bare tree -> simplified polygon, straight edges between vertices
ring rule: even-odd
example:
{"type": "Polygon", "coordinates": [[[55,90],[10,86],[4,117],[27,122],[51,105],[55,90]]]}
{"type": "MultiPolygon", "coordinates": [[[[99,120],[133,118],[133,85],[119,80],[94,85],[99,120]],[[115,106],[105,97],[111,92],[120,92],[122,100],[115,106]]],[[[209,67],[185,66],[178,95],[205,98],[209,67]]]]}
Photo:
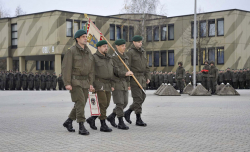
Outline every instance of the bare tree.
{"type": "MultiPolygon", "coordinates": [[[[197,47],[196,53],[198,57],[198,64],[199,72],[201,69],[201,62],[203,58],[203,52],[206,47],[207,44],[210,43],[217,43],[212,41],[211,37],[207,36],[207,35],[211,34],[211,31],[215,31],[215,26],[208,28],[206,28],[210,25],[207,25],[207,19],[203,17],[204,16],[200,13],[205,12],[200,8],[199,8],[197,16],[197,21],[196,25],[197,29],[196,36],[197,39],[196,44],[196,49],[197,47]]],[[[193,46],[193,39],[191,39],[195,36],[193,34],[194,26],[195,22],[190,22],[187,26],[191,25],[191,28],[185,32],[183,36],[183,40],[186,45],[193,46]]],[[[186,55],[193,55],[193,52],[190,50],[185,50],[184,53],[186,55]]],[[[205,60],[207,59],[206,57],[205,60]]],[[[195,51],[194,49],[193,51],[195,51]]]]}
{"type": "Polygon", "coordinates": [[[6,10],[3,3],[0,1],[0,18],[10,17],[10,15],[9,10],[6,10]]]}
{"type": "MultiPolygon", "coordinates": [[[[138,34],[145,38],[147,34],[145,33],[146,29],[146,21],[149,19],[158,18],[162,18],[162,19],[166,18],[165,5],[161,4],[160,1],[161,0],[124,0],[124,2],[122,12],[125,13],[131,14],[128,18],[128,20],[132,19],[136,19],[140,20],[140,24],[138,26],[137,30],[138,34]]],[[[157,20],[159,21],[158,25],[161,24],[162,20],[157,20]]],[[[154,30],[154,27],[151,29],[154,30]]]]}
{"type": "Polygon", "coordinates": [[[15,16],[23,15],[27,13],[23,11],[20,5],[18,5],[15,12],[15,16]]]}

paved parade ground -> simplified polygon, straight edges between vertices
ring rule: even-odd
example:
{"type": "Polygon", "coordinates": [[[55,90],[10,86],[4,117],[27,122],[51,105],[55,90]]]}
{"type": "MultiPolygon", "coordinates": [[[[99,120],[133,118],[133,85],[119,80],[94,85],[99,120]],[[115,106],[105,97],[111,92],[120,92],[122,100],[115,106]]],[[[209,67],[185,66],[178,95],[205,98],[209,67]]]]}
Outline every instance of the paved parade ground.
{"type": "MultiPolygon", "coordinates": [[[[76,130],[76,133],[70,133],[62,125],[66,119],[73,105],[68,91],[52,91],[48,92],[36,91],[0,91],[0,152],[6,152],[10,151],[17,152],[56,151],[103,152],[144,152],[148,151],[156,152],[160,151],[165,152],[175,151],[182,152],[206,151],[217,152],[245,152],[250,151],[250,90],[237,90],[242,96],[204,96],[200,97],[187,95],[177,96],[155,96],[153,91],[147,91],[147,97],[143,107],[142,119],[149,125],[146,127],[141,127],[135,126],[135,115],[132,113],[132,125],[128,124],[130,130],[121,130],[111,127],[114,131],[110,133],[99,132],[100,123],[98,118],[96,122],[98,129],[97,131],[90,129],[89,125],[85,124],[86,129],[90,132],[90,136],[83,136],[78,134],[78,125],[75,121],[73,125],[76,130]]],[[[86,118],[91,116],[88,103],[85,109],[86,118]]],[[[109,115],[114,105],[112,99],[108,111],[109,115]]],[[[132,102],[131,93],[129,96],[129,104],[132,102]]]]}

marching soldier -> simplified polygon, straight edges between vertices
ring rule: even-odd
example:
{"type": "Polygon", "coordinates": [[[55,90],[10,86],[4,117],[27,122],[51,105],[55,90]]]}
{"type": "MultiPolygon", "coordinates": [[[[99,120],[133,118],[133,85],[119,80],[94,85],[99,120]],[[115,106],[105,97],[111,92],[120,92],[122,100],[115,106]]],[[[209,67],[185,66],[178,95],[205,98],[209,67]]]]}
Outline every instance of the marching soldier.
{"type": "Polygon", "coordinates": [[[37,90],[41,89],[40,88],[40,77],[37,71],[35,74],[34,82],[36,91],[37,90]]]}
{"type": "Polygon", "coordinates": [[[1,90],[5,90],[6,80],[6,75],[4,71],[2,73],[2,83],[1,90]]]}
{"type": "MultiPolygon", "coordinates": [[[[108,48],[107,41],[103,40],[101,40],[96,44],[97,48],[97,52],[93,55],[94,59],[95,67],[95,79],[93,83],[93,86],[97,95],[99,103],[100,111],[101,115],[99,117],[101,124],[100,131],[105,132],[110,132],[113,130],[112,129],[108,127],[105,120],[107,119],[106,113],[109,106],[111,97],[111,93],[114,89],[115,88],[111,87],[111,82],[114,74],[113,71],[113,65],[112,58],[108,53],[108,48]]],[[[89,124],[92,129],[97,130],[97,128],[95,125],[95,120],[98,116],[91,116],[86,120],[89,124]]],[[[121,96],[118,97],[121,98],[121,96]]]]}
{"type": "Polygon", "coordinates": [[[56,90],[57,84],[57,77],[55,72],[54,71],[52,78],[52,89],[55,90],[56,90]]]}
{"type": "MultiPolygon", "coordinates": [[[[142,37],[140,36],[135,36],[132,38],[133,44],[131,48],[128,52],[127,54],[129,58],[129,65],[130,69],[134,74],[138,81],[142,86],[144,88],[146,87],[146,83],[150,83],[150,70],[147,64],[147,61],[146,52],[142,47],[142,37]]],[[[135,81],[134,79],[131,79],[130,83],[133,100],[132,106],[131,104],[129,108],[125,113],[125,118],[127,122],[132,123],[130,119],[130,114],[134,111],[136,115],[136,125],[139,126],[147,126],[147,124],[142,121],[141,117],[142,109],[142,105],[145,100],[146,96],[145,94],[138,85],[135,81]]]]}
{"type": "Polygon", "coordinates": [[[205,64],[202,71],[203,75],[202,85],[208,90],[209,90],[209,82],[208,79],[209,79],[208,75],[209,77],[208,73],[210,69],[209,63],[206,59],[205,64]]]}
{"type": "Polygon", "coordinates": [[[65,90],[63,88],[64,86],[62,76],[60,73],[59,76],[57,80],[58,82],[58,86],[59,90],[65,90]]]}
{"type": "Polygon", "coordinates": [[[52,76],[51,76],[49,72],[47,72],[47,76],[45,77],[46,83],[46,89],[50,91],[51,89],[52,76]]]}
{"type": "Polygon", "coordinates": [[[185,69],[182,67],[183,63],[182,62],[178,62],[178,66],[179,66],[176,71],[176,76],[177,86],[180,91],[180,95],[181,94],[183,93],[184,85],[185,69]]]}
{"type": "MultiPolygon", "coordinates": [[[[117,106],[113,109],[113,113],[109,115],[107,119],[111,124],[113,127],[118,127],[118,129],[127,130],[129,129],[129,127],[125,125],[124,120],[123,122],[124,113],[123,111],[126,107],[128,103],[128,90],[130,90],[130,82],[129,84],[130,77],[128,77],[133,75],[133,72],[127,70],[123,64],[120,60],[118,56],[114,54],[113,58],[114,70],[114,81],[112,85],[114,88],[113,93],[112,91],[113,100],[116,105],[117,106]],[[117,126],[115,122],[115,117],[117,116],[119,122],[117,126]]],[[[116,46],[117,50],[116,52],[121,58],[125,63],[128,67],[129,65],[129,59],[125,52],[126,46],[126,41],[122,39],[115,41],[116,46]]]]}
{"type": "Polygon", "coordinates": [[[62,69],[63,81],[66,89],[71,91],[71,98],[74,103],[74,107],[69,115],[67,120],[64,122],[63,126],[66,127],[69,132],[76,132],[73,128],[72,121],[76,119],[79,124],[79,135],[89,135],[89,133],[86,129],[84,125],[85,119],[84,109],[87,101],[88,96],[88,92],[94,90],[93,86],[94,72],[94,60],[90,50],[87,46],[87,32],[81,29],[76,32],[74,38],[76,40],[76,44],[70,48],[69,48],[64,57],[62,65],[62,69]]]}
{"type": "Polygon", "coordinates": [[[243,89],[246,89],[246,73],[247,71],[244,67],[243,71],[244,79],[244,84],[243,82],[244,86],[243,89]]]}
{"type": "Polygon", "coordinates": [[[209,85],[211,89],[211,93],[214,94],[215,94],[216,90],[217,81],[218,75],[218,70],[216,66],[214,65],[214,61],[211,61],[210,64],[210,69],[208,73],[209,75],[209,85]]]}

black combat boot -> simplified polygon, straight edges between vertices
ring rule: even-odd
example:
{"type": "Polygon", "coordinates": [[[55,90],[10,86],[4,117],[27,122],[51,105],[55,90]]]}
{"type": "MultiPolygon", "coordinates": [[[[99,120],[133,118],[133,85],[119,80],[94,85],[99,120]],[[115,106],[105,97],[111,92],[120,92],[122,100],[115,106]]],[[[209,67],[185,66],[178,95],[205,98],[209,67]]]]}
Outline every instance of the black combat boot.
{"type": "Polygon", "coordinates": [[[113,130],[107,126],[105,120],[104,118],[104,120],[100,120],[101,124],[100,131],[105,132],[110,132],[113,130]]]}
{"type": "Polygon", "coordinates": [[[96,116],[92,116],[90,117],[86,120],[87,122],[88,124],[89,122],[90,128],[92,128],[93,130],[97,130],[97,127],[95,125],[95,119],[98,117],[96,116]]]}
{"type": "Polygon", "coordinates": [[[115,122],[115,119],[116,115],[117,114],[114,113],[110,114],[107,118],[107,119],[110,123],[112,126],[117,128],[117,126],[115,122]]]}
{"type": "Polygon", "coordinates": [[[83,122],[79,122],[79,134],[82,135],[89,135],[89,133],[86,129],[83,122]]]}
{"type": "Polygon", "coordinates": [[[118,129],[127,130],[130,128],[124,124],[123,117],[119,117],[118,119],[119,121],[118,125],[118,129]]]}
{"type": "Polygon", "coordinates": [[[141,116],[140,114],[136,114],[136,125],[139,126],[147,126],[147,124],[142,121],[141,116]]]}
{"type": "Polygon", "coordinates": [[[127,109],[129,110],[125,111],[124,116],[126,121],[131,124],[132,122],[130,119],[130,114],[131,116],[132,110],[131,109],[127,109]]]}
{"type": "Polygon", "coordinates": [[[73,125],[72,124],[73,120],[69,118],[63,123],[64,128],[65,126],[69,132],[75,132],[75,129],[73,129],[73,125]]]}
{"type": "Polygon", "coordinates": [[[180,90],[180,94],[183,94],[183,90],[180,90]]]}

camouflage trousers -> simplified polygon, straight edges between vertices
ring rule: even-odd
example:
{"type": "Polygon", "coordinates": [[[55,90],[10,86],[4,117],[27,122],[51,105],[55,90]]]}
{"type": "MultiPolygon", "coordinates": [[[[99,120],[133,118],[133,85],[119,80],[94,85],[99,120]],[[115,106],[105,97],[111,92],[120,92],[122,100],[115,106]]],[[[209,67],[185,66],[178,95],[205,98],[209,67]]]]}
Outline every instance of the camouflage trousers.
{"type": "Polygon", "coordinates": [[[130,109],[136,113],[134,114],[141,114],[142,112],[142,105],[146,97],[145,93],[138,87],[140,86],[131,86],[131,91],[133,99],[133,103],[130,105],[130,109]]]}
{"type": "Polygon", "coordinates": [[[111,92],[109,91],[97,91],[98,100],[100,109],[101,116],[100,114],[99,119],[101,120],[105,120],[107,118],[106,113],[108,107],[109,107],[111,96],[111,92]]]}
{"type": "Polygon", "coordinates": [[[126,90],[114,90],[112,93],[114,104],[115,102],[116,106],[113,110],[113,114],[114,113],[116,114],[118,118],[121,117],[125,116],[124,115],[124,112],[123,111],[126,107],[128,103],[128,91],[126,90]]]}
{"type": "Polygon", "coordinates": [[[88,95],[88,89],[85,89],[78,86],[72,86],[72,90],[70,91],[71,95],[71,98],[74,103],[75,103],[73,108],[70,113],[68,117],[73,120],[77,120],[77,123],[81,122],[85,122],[86,118],[85,117],[85,111],[84,109],[87,101],[88,95]]]}

